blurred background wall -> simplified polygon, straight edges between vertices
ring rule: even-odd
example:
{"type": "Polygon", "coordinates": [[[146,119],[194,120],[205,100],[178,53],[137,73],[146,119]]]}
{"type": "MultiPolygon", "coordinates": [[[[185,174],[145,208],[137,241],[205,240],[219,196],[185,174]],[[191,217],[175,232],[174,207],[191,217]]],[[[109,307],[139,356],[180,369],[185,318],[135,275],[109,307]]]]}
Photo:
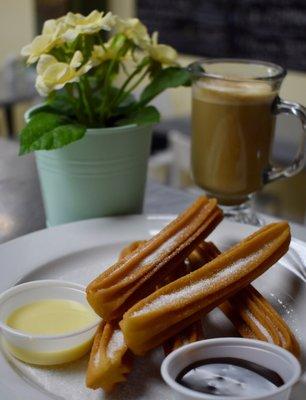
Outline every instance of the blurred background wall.
{"type": "Polygon", "coordinates": [[[0,38],[1,36],[0,45],[0,64],[3,64],[9,55],[17,55],[23,45],[31,40],[35,33],[34,22],[35,18],[34,13],[34,0],[1,0],[0,5],[0,38]]]}
{"type": "MultiPolygon", "coordinates": [[[[87,13],[96,8],[110,10],[124,17],[136,15],[143,20],[151,32],[157,29],[160,33],[160,40],[176,47],[180,52],[182,62],[186,64],[200,56],[244,57],[262,59],[276,62],[290,69],[282,90],[282,96],[306,104],[306,1],[300,0],[222,0],[89,0],[1,0],[0,27],[0,67],[11,57],[18,55],[22,46],[29,41],[40,30],[44,20],[60,16],[69,10],[87,13]]],[[[180,89],[173,97],[173,107],[165,107],[165,116],[187,115],[191,111],[188,90],[180,89]]]]}

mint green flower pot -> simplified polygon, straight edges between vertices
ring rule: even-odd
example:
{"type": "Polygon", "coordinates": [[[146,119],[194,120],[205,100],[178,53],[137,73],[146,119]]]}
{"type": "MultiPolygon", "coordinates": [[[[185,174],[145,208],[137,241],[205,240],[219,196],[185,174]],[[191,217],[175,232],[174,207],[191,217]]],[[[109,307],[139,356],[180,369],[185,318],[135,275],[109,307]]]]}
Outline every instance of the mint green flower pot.
{"type": "Polygon", "coordinates": [[[80,140],[60,149],[48,151],[36,151],[36,159],[48,227],[73,221],[106,216],[138,213],[142,211],[152,132],[152,125],[145,125],[139,126],[132,125],[114,128],[88,129],[84,137],[80,140]]]}

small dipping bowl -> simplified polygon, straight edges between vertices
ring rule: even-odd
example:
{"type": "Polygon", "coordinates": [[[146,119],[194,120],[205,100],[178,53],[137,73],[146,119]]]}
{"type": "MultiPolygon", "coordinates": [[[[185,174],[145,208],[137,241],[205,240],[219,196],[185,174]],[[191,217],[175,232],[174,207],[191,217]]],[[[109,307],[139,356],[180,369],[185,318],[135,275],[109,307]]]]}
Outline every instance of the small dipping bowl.
{"type": "Polygon", "coordinates": [[[73,361],[83,356],[90,348],[94,334],[100,320],[98,316],[94,322],[82,329],[64,334],[52,335],[39,335],[26,333],[8,326],[6,322],[9,316],[17,309],[31,303],[42,300],[69,300],[77,302],[89,308],[86,298],[85,286],[69,282],[58,280],[41,280],[21,284],[13,287],[4,292],[0,296],[0,331],[2,334],[2,340],[4,345],[13,356],[27,363],[42,365],[57,365],[73,361]]]}
{"type": "Polygon", "coordinates": [[[297,359],[288,351],[273,344],[257,340],[238,338],[219,338],[215,339],[209,339],[193,343],[182,347],[169,354],[164,360],[161,367],[161,373],[163,378],[166,383],[173,391],[173,398],[179,400],[248,400],[288,400],[293,386],[298,380],[301,374],[301,367],[297,359]],[[182,385],[175,380],[183,369],[198,361],[203,361],[214,358],[235,358],[252,362],[275,372],[282,378],[284,384],[274,389],[270,393],[263,395],[245,397],[229,396],[225,396],[206,394],[192,390],[182,385]]]}

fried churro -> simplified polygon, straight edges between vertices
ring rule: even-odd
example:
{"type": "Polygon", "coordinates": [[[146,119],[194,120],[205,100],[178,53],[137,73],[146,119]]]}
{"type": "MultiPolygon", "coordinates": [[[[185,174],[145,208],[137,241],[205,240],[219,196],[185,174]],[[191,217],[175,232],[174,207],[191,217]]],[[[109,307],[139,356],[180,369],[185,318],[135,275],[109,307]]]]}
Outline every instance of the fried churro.
{"type": "Polygon", "coordinates": [[[197,320],[188,326],[171,337],[163,343],[163,347],[165,355],[169,354],[173,351],[183,346],[184,345],[192,343],[200,340],[204,338],[203,328],[201,320],[197,320]]]}
{"type": "MultiPolygon", "coordinates": [[[[200,340],[204,337],[202,325],[201,320],[195,322],[180,332],[176,335],[167,340],[163,345],[165,355],[186,344],[194,342],[200,340]]],[[[131,253],[144,244],[147,241],[139,240],[131,243],[131,244],[123,248],[119,256],[119,260],[123,258],[131,253]]],[[[190,270],[190,266],[189,266],[184,262],[167,278],[170,282],[178,278],[187,274],[190,270]]],[[[206,242],[202,243],[197,247],[201,248],[204,254],[210,253],[211,246],[207,245],[207,252],[204,249],[206,242]]]]}
{"type": "MultiPolygon", "coordinates": [[[[300,353],[299,345],[294,335],[287,324],[273,307],[252,285],[249,285],[243,289],[219,306],[222,311],[230,320],[241,336],[247,338],[251,338],[271,342],[291,352],[298,357],[300,353]]],[[[192,270],[197,269],[201,263],[204,264],[219,256],[221,253],[217,247],[212,243],[203,242],[196,248],[188,258],[192,270]]]]}
{"type": "Polygon", "coordinates": [[[162,343],[167,339],[200,318],[200,316],[206,313],[232,296],[259,276],[275,263],[288,249],[290,241],[290,230],[287,222],[280,222],[265,226],[207,264],[195,271],[165,286],[136,304],[124,314],[120,325],[128,347],[136,354],[142,354],[162,343]]]}
{"type": "Polygon", "coordinates": [[[132,367],[132,357],[129,355],[127,346],[120,328],[114,324],[102,322],[97,331],[94,340],[86,375],[86,386],[93,389],[103,388],[103,391],[110,392],[118,382],[125,381],[127,375],[130,371],[132,367]]]}
{"type": "MultiPolygon", "coordinates": [[[[106,392],[112,391],[117,383],[125,381],[127,375],[130,371],[132,366],[132,354],[128,355],[128,349],[120,328],[114,324],[102,322],[99,326],[95,335],[86,374],[86,386],[92,389],[102,388],[106,392]]],[[[146,242],[145,241],[136,241],[128,245],[122,249],[119,255],[119,260],[130,254],[144,243],[146,242]]]]}
{"type": "Polygon", "coordinates": [[[131,243],[124,247],[121,251],[118,259],[119,261],[130,255],[135,251],[137,250],[148,241],[144,240],[139,240],[131,243]]]}
{"type": "MultiPolygon", "coordinates": [[[[86,383],[87,387],[94,389],[102,388],[106,392],[111,392],[117,383],[125,381],[127,375],[130,371],[132,366],[132,356],[129,352],[122,333],[119,327],[114,323],[108,323],[102,322],[99,327],[95,335],[94,342],[92,348],[86,375],[86,383]]],[[[200,339],[201,330],[200,326],[191,326],[184,331],[180,336],[165,344],[167,353],[184,344],[200,339]]],[[[131,254],[147,242],[144,240],[139,240],[132,243],[123,248],[119,255],[120,260],[131,254]]],[[[177,270],[172,272],[172,276],[167,279],[174,280],[186,273],[186,264],[180,266],[177,270]]]]}
{"type": "Polygon", "coordinates": [[[87,288],[87,299],[97,314],[107,321],[121,318],[124,312],[140,300],[155,291],[157,286],[179,265],[183,262],[187,256],[218,224],[222,219],[222,213],[217,204],[216,200],[199,197],[193,204],[171,223],[135,251],[120,260],[91,282],[87,288]]]}
{"type": "Polygon", "coordinates": [[[248,338],[253,338],[273,343],[291,352],[298,357],[300,353],[299,345],[294,335],[286,323],[268,301],[253,287],[249,285],[230,298],[219,307],[222,311],[231,321],[241,336],[248,338]]]}

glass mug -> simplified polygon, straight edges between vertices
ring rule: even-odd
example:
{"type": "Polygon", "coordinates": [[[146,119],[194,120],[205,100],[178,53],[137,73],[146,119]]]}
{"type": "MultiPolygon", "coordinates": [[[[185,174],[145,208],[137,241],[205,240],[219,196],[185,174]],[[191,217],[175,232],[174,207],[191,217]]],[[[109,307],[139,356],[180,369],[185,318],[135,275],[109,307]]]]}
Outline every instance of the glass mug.
{"type": "Polygon", "coordinates": [[[273,165],[271,161],[271,154],[274,137],[276,115],[282,113],[294,115],[300,119],[305,130],[306,122],[306,109],[298,104],[282,100],[278,97],[279,89],[287,72],[281,67],[271,63],[250,60],[218,59],[209,59],[193,63],[190,67],[193,76],[192,93],[192,170],[195,183],[204,190],[210,196],[216,197],[224,209],[226,215],[233,217],[236,221],[259,224],[257,217],[250,209],[249,200],[254,193],[262,188],[265,184],[281,177],[289,177],[298,173],[304,167],[304,131],[301,137],[300,144],[296,155],[293,161],[289,166],[282,168],[273,165]]]}

